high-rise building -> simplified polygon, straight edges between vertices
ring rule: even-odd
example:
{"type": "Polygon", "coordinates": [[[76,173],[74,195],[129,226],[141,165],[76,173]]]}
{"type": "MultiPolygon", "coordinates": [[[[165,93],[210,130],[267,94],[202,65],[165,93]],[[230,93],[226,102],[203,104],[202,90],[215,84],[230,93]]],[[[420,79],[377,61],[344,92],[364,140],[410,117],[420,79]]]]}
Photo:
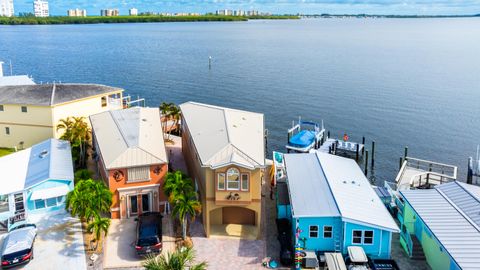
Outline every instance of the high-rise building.
{"type": "Polygon", "coordinates": [[[14,16],[14,9],[13,0],[0,0],[0,16],[5,16],[10,17],[14,16]]]}
{"type": "Polygon", "coordinates": [[[76,8],[78,9],[71,9],[67,11],[67,15],[70,17],[86,17],[87,15],[87,13],[85,9],[80,9],[76,8]]]}
{"type": "Polygon", "coordinates": [[[34,0],[33,5],[34,13],[35,17],[48,17],[49,15],[49,6],[48,1],[42,0],[34,0]]]}
{"type": "Polygon", "coordinates": [[[130,8],[132,9],[129,9],[129,15],[132,16],[137,16],[138,14],[138,9],[134,8],[130,8]]]}
{"type": "Polygon", "coordinates": [[[119,16],[119,13],[118,9],[102,9],[101,12],[101,16],[119,16]]]}

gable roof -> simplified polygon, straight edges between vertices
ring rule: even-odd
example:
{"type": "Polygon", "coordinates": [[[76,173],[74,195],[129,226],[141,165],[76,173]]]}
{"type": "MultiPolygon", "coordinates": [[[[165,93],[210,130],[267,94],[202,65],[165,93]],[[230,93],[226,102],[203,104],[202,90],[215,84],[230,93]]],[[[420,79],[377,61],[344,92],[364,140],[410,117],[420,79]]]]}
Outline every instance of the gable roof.
{"type": "Polygon", "coordinates": [[[109,111],[90,116],[93,132],[99,148],[106,169],[133,167],[166,163],[168,162],[164,141],[160,117],[160,112],[158,108],[144,108],[137,107],[128,109],[109,111]]]}
{"type": "Polygon", "coordinates": [[[0,178],[0,195],[3,195],[24,190],[39,184],[44,181],[49,179],[58,180],[73,180],[73,164],[71,155],[70,144],[66,141],[54,139],[49,139],[29,148],[0,158],[0,170],[3,174],[0,178]]]}
{"type": "Polygon", "coordinates": [[[400,192],[403,197],[413,208],[426,225],[431,232],[461,268],[466,270],[471,269],[477,269],[480,264],[480,258],[477,251],[480,250],[480,187],[479,187],[456,181],[440,185],[432,189],[424,190],[405,190],[400,192]]]}
{"type": "Polygon", "coordinates": [[[354,160],[324,153],[317,152],[304,154],[284,154],[293,216],[298,217],[308,217],[339,216],[345,221],[396,232],[400,230],[373,189],[370,183],[354,160]]]}
{"type": "Polygon", "coordinates": [[[228,165],[233,164],[251,169],[265,167],[264,148],[264,118],[263,114],[233,109],[192,102],[188,102],[180,105],[183,119],[183,123],[187,127],[203,166],[214,168],[222,167],[228,165]]]}
{"type": "Polygon", "coordinates": [[[96,84],[41,84],[35,85],[22,85],[0,86],[0,104],[20,104],[44,106],[52,106],[76,100],[109,93],[123,91],[123,89],[114,87],[96,84]]]}

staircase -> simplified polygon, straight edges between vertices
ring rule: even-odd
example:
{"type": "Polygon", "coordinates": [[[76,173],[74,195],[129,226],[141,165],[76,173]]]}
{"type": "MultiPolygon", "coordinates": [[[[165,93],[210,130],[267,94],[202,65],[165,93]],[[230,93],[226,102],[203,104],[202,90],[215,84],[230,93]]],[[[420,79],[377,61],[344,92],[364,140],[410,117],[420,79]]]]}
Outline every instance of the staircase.
{"type": "Polygon", "coordinates": [[[424,254],[422,246],[418,239],[416,237],[412,237],[413,246],[412,250],[412,254],[411,258],[414,260],[425,260],[425,254],[424,254]]]}

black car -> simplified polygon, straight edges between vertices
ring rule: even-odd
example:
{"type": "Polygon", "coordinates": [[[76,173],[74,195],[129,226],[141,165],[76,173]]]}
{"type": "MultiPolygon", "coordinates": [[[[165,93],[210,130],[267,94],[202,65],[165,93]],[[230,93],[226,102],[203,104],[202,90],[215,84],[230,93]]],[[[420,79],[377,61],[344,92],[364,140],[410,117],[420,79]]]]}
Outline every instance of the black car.
{"type": "Polygon", "coordinates": [[[33,259],[33,247],[37,232],[35,224],[22,224],[10,230],[8,234],[5,237],[1,249],[1,266],[3,269],[26,263],[33,259]]]}
{"type": "Polygon", "coordinates": [[[142,256],[153,253],[158,255],[162,249],[162,215],[157,212],[151,212],[149,213],[145,213],[136,218],[137,224],[137,236],[135,246],[136,251],[138,255],[142,256]]]}

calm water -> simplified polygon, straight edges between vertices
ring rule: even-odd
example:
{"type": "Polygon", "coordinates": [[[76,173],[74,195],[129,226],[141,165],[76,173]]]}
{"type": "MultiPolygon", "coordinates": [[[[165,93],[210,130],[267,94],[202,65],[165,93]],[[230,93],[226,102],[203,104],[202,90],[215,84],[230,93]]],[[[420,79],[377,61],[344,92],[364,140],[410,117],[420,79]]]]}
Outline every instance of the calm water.
{"type": "Polygon", "coordinates": [[[225,23],[186,23],[53,26],[0,26],[0,59],[14,62],[14,74],[32,74],[36,81],[89,82],[124,87],[128,93],[146,98],[149,106],[156,106],[164,100],[179,103],[192,100],[266,113],[266,125],[269,130],[269,150],[284,149],[287,127],[300,115],[305,119],[324,120],[327,129],[339,137],[346,131],[354,141],[364,136],[377,142],[375,177],[376,181],[393,180],[398,169],[398,159],[403,153],[403,147],[408,144],[410,156],[454,164],[460,167],[460,179],[465,180],[467,157],[473,155],[480,140],[480,19],[384,19],[378,20],[342,19],[292,21],[260,21],[225,23]],[[208,70],[208,58],[211,54],[213,58],[212,70],[208,70]]]}

